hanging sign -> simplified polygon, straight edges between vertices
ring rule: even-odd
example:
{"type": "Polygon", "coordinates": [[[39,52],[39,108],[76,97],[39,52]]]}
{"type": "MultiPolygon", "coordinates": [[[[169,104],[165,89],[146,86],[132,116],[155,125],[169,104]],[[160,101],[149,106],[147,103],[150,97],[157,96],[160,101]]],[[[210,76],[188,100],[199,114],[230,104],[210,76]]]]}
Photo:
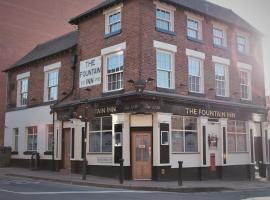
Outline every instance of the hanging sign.
{"type": "Polygon", "coordinates": [[[82,88],[88,87],[96,85],[101,84],[101,56],[100,56],[86,60],[80,62],[80,66],[79,83],[79,87],[82,88]]]}

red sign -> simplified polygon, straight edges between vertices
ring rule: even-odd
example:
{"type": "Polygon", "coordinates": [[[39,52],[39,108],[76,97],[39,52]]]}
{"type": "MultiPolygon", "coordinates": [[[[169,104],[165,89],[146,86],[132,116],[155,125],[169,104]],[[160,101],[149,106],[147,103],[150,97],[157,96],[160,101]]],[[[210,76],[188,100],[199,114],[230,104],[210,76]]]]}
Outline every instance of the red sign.
{"type": "Polygon", "coordinates": [[[211,154],[210,155],[210,170],[212,171],[216,171],[216,165],[215,154],[213,153],[211,154]]]}

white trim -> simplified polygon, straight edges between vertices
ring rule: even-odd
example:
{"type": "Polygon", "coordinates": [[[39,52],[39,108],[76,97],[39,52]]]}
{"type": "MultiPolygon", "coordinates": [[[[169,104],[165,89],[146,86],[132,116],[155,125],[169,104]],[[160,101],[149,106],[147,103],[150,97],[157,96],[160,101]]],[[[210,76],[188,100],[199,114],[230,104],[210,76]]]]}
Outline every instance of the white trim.
{"type": "Polygon", "coordinates": [[[30,77],[30,72],[24,72],[26,73],[18,74],[17,76],[17,80],[19,80],[30,77]]]}
{"type": "MultiPolygon", "coordinates": [[[[175,21],[174,18],[174,13],[176,10],[177,9],[173,6],[169,5],[165,3],[162,3],[158,1],[154,1],[155,6],[156,4],[156,9],[159,9],[170,13],[170,21],[171,25],[170,23],[171,26],[168,28],[171,30],[168,30],[174,32],[175,21]]],[[[156,19],[157,21],[157,17],[156,15],[156,19]]]]}
{"type": "Polygon", "coordinates": [[[205,90],[204,86],[205,88],[204,83],[205,85],[204,80],[204,60],[200,58],[192,56],[188,56],[188,81],[189,79],[189,59],[199,61],[200,67],[200,90],[199,92],[193,91],[190,90],[189,85],[188,83],[189,92],[201,94],[204,94],[204,88],[205,90]]]}
{"type": "Polygon", "coordinates": [[[111,8],[104,11],[103,12],[104,16],[105,14],[105,34],[110,34],[109,25],[109,16],[113,15],[119,12],[120,12],[120,23],[122,23],[122,9],[123,5],[121,2],[121,4],[111,8]]]}
{"type": "Polygon", "coordinates": [[[44,72],[46,72],[58,69],[61,67],[61,62],[59,62],[45,66],[44,67],[44,72]]]}
{"type": "Polygon", "coordinates": [[[203,40],[203,28],[202,23],[204,19],[204,17],[199,15],[197,15],[193,13],[187,11],[183,12],[185,13],[187,17],[186,21],[187,19],[186,24],[186,33],[188,36],[188,20],[192,20],[198,22],[198,38],[194,38],[196,39],[203,40]]]}
{"type": "MultiPolygon", "coordinates": [[[[222,30],[223,32],[223,36],[222,45],[220,46],[227,47],[227,31],[228,27],[224,24],[222,24],[218,22],[213,21],[212,23],[213,25],[213,30],[216,29],[222,30]]],[[[214,32],[213,35],[213,44],[215,45],[217,44],[214,44],[214,32]]]]}
{"type": "Polygon", "coordinates": [[[123,3],[120,4],[114,7],[104,10],[103,13],[105,15],[110,14],[117,11],[123,7],[123,3]]]}
{"type": "Polygon", "coordinates": [[[157,6],[155,7],[159,7],[163,9],[174,11],[176,11],[176,8],[175,7],[170,5],[166,3],[165,3],[155,0],[153,3],[157,6]]]}
{"type": "Polygon", "coordinates": [[[175,45],[173,45],[166,43],[154,40],[153,43],[154,48],[157,48],[163,50],[170,51],[176,53],[177,51],[177,46],[175,45]]]}
{"type": "Polygon", "coordinates": [[[193,50],[189,49],[186,49],[186,54],[187,56],[191,56],[197,58],[201,58],[199,59],[205,60],[205,53],[193,50]]]}
{"type": "Polygon", "coordinates": [[[230,59],[220,57],[216,56],[212,56],[212,61],[215,63],[223,64],[229,66],[230,64],[230,59]]]}
{"type": "Polygon", "coordinates": [[[252,65],[240,62],[237,62],[237,67],[242,69],[252,71],[252,65]]]}
{"type": "Polygon", "coordinates": [[[119,51],[125,50],[126,48],[126,42],[125,42],[112,46],[102,49],[101,50],[101,55],[105,55],[113,53],[119,51]]]}

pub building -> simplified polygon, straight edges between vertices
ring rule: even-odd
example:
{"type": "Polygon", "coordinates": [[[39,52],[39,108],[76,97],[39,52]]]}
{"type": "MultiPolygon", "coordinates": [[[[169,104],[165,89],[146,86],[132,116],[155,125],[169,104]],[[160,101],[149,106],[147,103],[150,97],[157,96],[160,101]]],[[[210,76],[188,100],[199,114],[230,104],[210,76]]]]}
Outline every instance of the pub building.
{"type": "Polygon", "coordinates": [[[39,152],[41,159],[41,168],[67,169],[74,173],[81,173],[86,162],[87,173],[98,176],[119,177],[119,161],[123,159],[124,179],[143,180],[177,180],[179,160],[183,162],[183,180],[225,179],[253,179],[258,168],[261,176],[266,176],[266,169],[269,163],[269,125],[266,119],[267,111],[265,103],[263,68],[261,52],[261,33],[230,10],[205,1],[163,0],[108,0],[72,19],[68,22],[78,26],[78,30],[40,45],[6,71],[9,75],[8,86],[8,105],[6,117],[5,145],[15,148],[12,160],[13,165],[27,166],[32,152],[39,152]]]}

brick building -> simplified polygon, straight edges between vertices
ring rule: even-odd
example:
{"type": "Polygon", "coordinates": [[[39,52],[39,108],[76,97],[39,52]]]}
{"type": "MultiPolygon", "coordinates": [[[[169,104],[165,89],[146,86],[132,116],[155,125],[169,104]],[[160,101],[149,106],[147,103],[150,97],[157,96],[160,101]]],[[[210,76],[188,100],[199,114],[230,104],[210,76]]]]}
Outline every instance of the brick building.
{"type": "Polygon", "coordinates": [[[8,76],[8,108],[6,115],[5,145],[10,145],[14,148],[13,164],[27,166],[31,153],[38,151],[41,155],[42,167],[47,168],[53,164],[57,168],[67,168],[74,172],[81,172],[84,157],[88,162],[87,167],[88,173],[104,176],[117,176],[120,158],[124,158],[125,178],[132,179],[172,180],[176,178],[178,161],[183,161],[184,179],[209,179],[213,178],[236,179],[250,178],[254,176],[253,164],[260,161],[264,164],[269,163],[269,141],[264,89],[264,75],[261,57],[261,33],[231,11],[203,0],[190,1],[178,0],[125,0],[108,0],[70,20],[71,24],[78,26],[78,30],[38,46],[7,70],[8,76]]]}
{"type": "MultiPolygon", "coordinates": [[[[0,24],[1,28],[0,33],[0,71],[1,71],[7,68],[28,52],[39,43],[47,41],[77,28],[65,22],[70,18],[70,17],[82,12],[88,8],[93,6],[102,1],[100,0],[80,0],[76,1],[66,0],[65,1],[61,0],[57,1],[51,0],[46,1],[26,0],[22,1],[18,0],[0,0],[0,12],[1,19],[0,24]]],[[[4,117],[6,101],[6,78],[4,73],[0,73],[0,95],[2,98],[0,102],[0,145],[3,145],[4,127],[4,117]]]]}

